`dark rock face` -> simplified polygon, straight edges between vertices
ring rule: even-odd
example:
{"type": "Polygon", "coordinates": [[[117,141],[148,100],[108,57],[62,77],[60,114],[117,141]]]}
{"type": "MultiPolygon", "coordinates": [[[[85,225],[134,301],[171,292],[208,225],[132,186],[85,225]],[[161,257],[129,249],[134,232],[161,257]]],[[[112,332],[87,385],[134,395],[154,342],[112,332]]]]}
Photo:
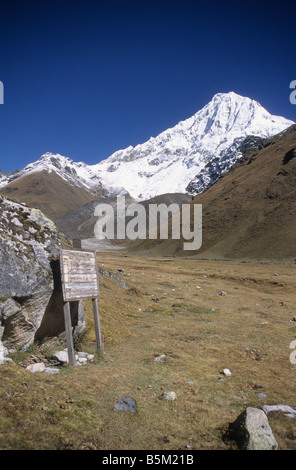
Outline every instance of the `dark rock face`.
{"type": "Polygon", "coordinates": [[[264,147],[265,141],[260,137],[251,135],[244,138],[236,138],[233,142],[231,146],[215,158],[211,159],[194,179],[190,182],[186,188],[186,191],[191,194],[199,194],[218,180],[221,176],[221,175],[230,170],[235,163],[239,158],[252,151],[258,151],[264,147]]]}
{"type": "MultiPolygon", "coordinates": [[[[0,196],[0,210],[1,214],[0,227],[0,341],[13,348],[27,349],[36,339],[40,340],[45,337],[58,335],[64,330],[63,315],[63,304],[57,266],[59,255],[59,238],[57,230],[53,222],[40,211],[15,202],[0,196]]],[[[78,305],[75,312],[73,310],[73,325],[83,329],[83,319],[78,313],[78,305]]]]}

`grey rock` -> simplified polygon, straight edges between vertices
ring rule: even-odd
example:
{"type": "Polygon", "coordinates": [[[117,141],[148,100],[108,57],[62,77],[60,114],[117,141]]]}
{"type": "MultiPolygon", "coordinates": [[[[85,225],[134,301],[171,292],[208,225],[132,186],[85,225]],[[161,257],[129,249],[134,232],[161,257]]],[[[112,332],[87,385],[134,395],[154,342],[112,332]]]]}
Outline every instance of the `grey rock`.
{"type": "Polygon", "coordinates": [[[166,362],[167,359],[165,355],[163,354],[161,355],[160,355],[154,358],[153,361],[156,362],[162,362],[162,363],[166,362]]]}
{"type": "Polygon", "coordinates": [[[53,359],[57,360],[62,363],[68,363],[69,361],[68,353],[65,351],[56,351],[53,355],[53,359]]]}
{"type": "Polygon", "coordinates": [[[87,363],[87,358],[85,357],[81,357],[79,358],[78,359],[79,363],[83,364],[87,363]]]}
{"type": "Polygon", "coordinates": [[[258,397],[262,399],[264,399],[268,396],[264,393],[260,393],[256,395],[258,396],[258,397]]]}
{"type": "MultiPolygon", "coordinates": [[[[35,342],[54,337],[64,333],[63,302],[60,278],[59,259],[59,236],[56,225],[40,211],[0,196],[0,208],[1,214],[0,227],[0,335],[4,344],[17,349],[26,350],[35,342]]],[[[74,334],[82,332],[85,328],[85,317],[77,302],[71,306],[71,315],[74,334]]]]}
{"type": "Polygon", "coordinates": [[[26,368],[26,370],[32,373],[40,372],[44,372],[45,370],[45,364],[42,362],[38,363],[36,363],[28,365],[26,368]]]}
{"type": "Polygon", "coordinates": [[[0,338],[0,364],[2,360],[3,361],[8,354],[9,353],[8,350],[3,344],[1,340],[0,338]]]}
{"type": "Polygon", "coordinates": [[[93,362],[94,358],[94,355],[92,354],[87,353],[87,352],[80,351],[75,355],[75,359],[81,364],[89,362],[93,362]]]}
{"type": "Polygon", "coordinates": [[[231,424],[230,428],[237,443],[240,449],[245,450],[278,450],[279,447],[274,437],[266,415],[263,410],[249,407],[231,424]]]}
{"type": "MultiPolygon", "coordinates": [[[[3,363],[9,364],[13,364],[13,360],[12,359],[8,357],[4,357],[3,359],[3,363]]],[[[0,359],[0,363],[1,365],[1,361],[0,359]]]]}
{"type": "Polygon", "coordinates": [[[50,374],[52,375],[56,375],[60,373],[58,372],[60,372],[58,368],[50,367],[46,367],[44,371],[44,373],[50,374]]]}
{"type": "Polygon", "coordinates": [[[177,399],[177,396],[175,392],[173,391],[167,391],[162,394],[162,398],[166,400],[167,401],[173,401],[177,399]]]}
{"type": "Polygon", "coordinates": [[[88,354],[89,353],[80,351],[77,353],[78,359],[82,358],[86,358],[87,360],[88,356],[88,354]]]}
{"type": "Polygon", "coordinates": [[[115,405],[114,405],[116,409],[122,411],[135,412],[137,408],[136,405],[136,403],[134,399],[127,397],[125,397],[120,400],[120,401],[115,403],[115,405]]]}
{"type": "Polygon", "coordinates": [[[296,418],[296,410],[292,407],[288,405],[283,405],[279,404],[281,405],[262,405],[260,408],[267,414],[271,412],[281,412],[285,414],[285,416],[293,418],[296,418]]]}
{"type": "Polygon", "coordinates": [[[109,278],[111,278],[117,282],[120,286],[126,289],[129,289],[129,287],[118,275],[114,274],[111,272],[107,270],[100,269],[99,272],[99,277],[101,276],[109,278]]]}

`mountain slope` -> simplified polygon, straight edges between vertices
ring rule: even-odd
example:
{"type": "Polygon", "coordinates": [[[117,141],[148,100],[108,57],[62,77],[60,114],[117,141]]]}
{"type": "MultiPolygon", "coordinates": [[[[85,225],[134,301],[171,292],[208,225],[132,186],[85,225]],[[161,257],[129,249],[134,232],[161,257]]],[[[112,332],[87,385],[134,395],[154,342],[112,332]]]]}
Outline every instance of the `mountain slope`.
{"type": "Polygon", "coordinates": [[[133,249],[161,254],[193,255],[198,257],[242,259],[252,259],[295,260],[296,252],[296,124],[279,136],[265,141],[264,148],[254,154],[249,154],[244,161],[236,163],[232,170],[221,178],[203,193],[196,196],[192,204],[202,204],[203,210],[203,241],[201,249],[196,252],[182,252],[183,240],[173,240],[157,241],[147,240],[136,243],[133,249]]]}
{"type": "Polygon", "coordinates": [[[94,195],[84,187],[75,185],[70,183],[54,172],[49,172],[43,170],[26,174],[12,181],[12,182],[0,189],[0,193],[7,197],[11,197],[20,202],[25,202],[28,206],[37,208],[43,211],[46,216],[56,221],[57,218],[62,216],[70,211],[78,208],[94,199],[94,195]]]}

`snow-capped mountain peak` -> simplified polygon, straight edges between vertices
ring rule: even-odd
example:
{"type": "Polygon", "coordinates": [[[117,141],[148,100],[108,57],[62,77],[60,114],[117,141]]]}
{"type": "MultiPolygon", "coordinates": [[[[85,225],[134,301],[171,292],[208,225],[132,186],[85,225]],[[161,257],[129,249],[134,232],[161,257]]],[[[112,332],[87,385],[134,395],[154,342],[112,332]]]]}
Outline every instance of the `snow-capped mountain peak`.
{"type": "MultiPolygon", "coordinates": [[[[210,102],[194,115],[161,133],[156,138],[152,137],[145,143],[116,152],[107,159],[92,167],[94,172],[104,178],[104,182],[108,187],[122,186],[136,199],[146,199],[160,194],[174,192],[184,192],[190,184],[201,172],[206,173],[212,161],[216,161],[215,170],[218,176],[229,168],[241,155],[240,151],[234,152],[246,137],[251,135],[265,138],[278,133],[294,123],[282,117],[271,115],[257,102],[230,91],[229,93],[217,93],[210,102]],[[228,149],[231,153],[231,157],[227,160],[228,149]]],[[[210,183],[211,177],[203,177],[204,186],[196,189],[191,187],[192,192],[199,192],[210,183]]]]}
{"type": "Polygon", "coordinates": [[[198,193],[202,191],[223,173],[229,169],[242,154],[241,150],[246,138],[267,138],[284,130],[294,123],[280,116],[273,116],[257,102],[249,98],[241,96],[233,92],[217,93],[208,104],[191,117],[162,132],[158,136],[150,138],[147,142],[115,152],[108,158],[95,165],[88,165],[82,162],[77,163],[67,157],[58,154],[46,153],[38,160],[23,169],[9,174],[0,174],[0,187],[28,173],[41,171],[54,172],[75,186],[85,187],[95,195],[98,187],[106,189],[109,193],[116,194],[126,190],[134,199],[143,200],[165,193],[186,192],[198,193]]]}

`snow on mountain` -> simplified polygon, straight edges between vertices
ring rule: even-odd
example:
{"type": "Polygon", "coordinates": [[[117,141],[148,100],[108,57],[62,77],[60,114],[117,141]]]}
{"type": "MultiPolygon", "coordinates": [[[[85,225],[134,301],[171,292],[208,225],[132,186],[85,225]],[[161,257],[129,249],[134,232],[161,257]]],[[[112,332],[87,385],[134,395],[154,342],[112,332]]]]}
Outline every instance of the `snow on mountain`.
{"type": "Polygon", "coordinates": [[[95,165],[88,165],[82,162],[76,163],[64,156],[46,153],[36,162],[8,175],[0,174],[0,187],[28,173],[39,171],[54,171],[72,184],[85,187],[95,195],[97,188],[103,186],[112,195],[127,191],[134,199],[142,200],[166,193],[185,192],[197,193],[202,191],[223,173],[229,169],[242,154],[241,150],[246,137],[253,136],[264,138],[277,134],[294,123],[282,117],[270,115],[257,101],[230,92],[216,94],[208,104],[190,118],[180,122],[174,127],[163,132],[142,144],[117,151],[108,158],[95,165]]]}
{"type": "Polygon", "coordinates": [[[207,105],[190,118],[163,132],[156,137],[152,137],[145,143],[116,152],[107,159],[92,167],[93,171],[104,178],[104,184],[109,187],[123,186],[135,199],[147,199],[156,195],[175,192],[184,192],[191,182],[203,171],[204,175],[204,185],[196,189],[192,188],[193,193],[202,191],[211,181],[210,174],[207,179],[207,169],[213,161],[224,161],[222,168],[216,163],[216,176],[229,169],[238,158],[242,156],[241,151],[233,152],[233,148],[238,147],[247,136],[269,137],[282,131],[294,123],[284,118],[271,115],[257,101],[231,93],[217,93],[207,105]],[[224,156],[228,154],[232,154],[228,163],[224,156]]]}
{"type": "Polygon", "coordinates": [[[54,172],[66,181],[77,187],[85,187],[95,195],[97,187],[101,187],[101,179],[92,171],[90,166],[82,162],[75,162],[69,158],[61,155],[48,152],[42,155],[39,160],[26,166],[24,169],[14,171],[7,174],[0,172],[0,187],[3,187],[17,179],[30,174],[33,173],[45,171],[49,173],[54,172]]]}

